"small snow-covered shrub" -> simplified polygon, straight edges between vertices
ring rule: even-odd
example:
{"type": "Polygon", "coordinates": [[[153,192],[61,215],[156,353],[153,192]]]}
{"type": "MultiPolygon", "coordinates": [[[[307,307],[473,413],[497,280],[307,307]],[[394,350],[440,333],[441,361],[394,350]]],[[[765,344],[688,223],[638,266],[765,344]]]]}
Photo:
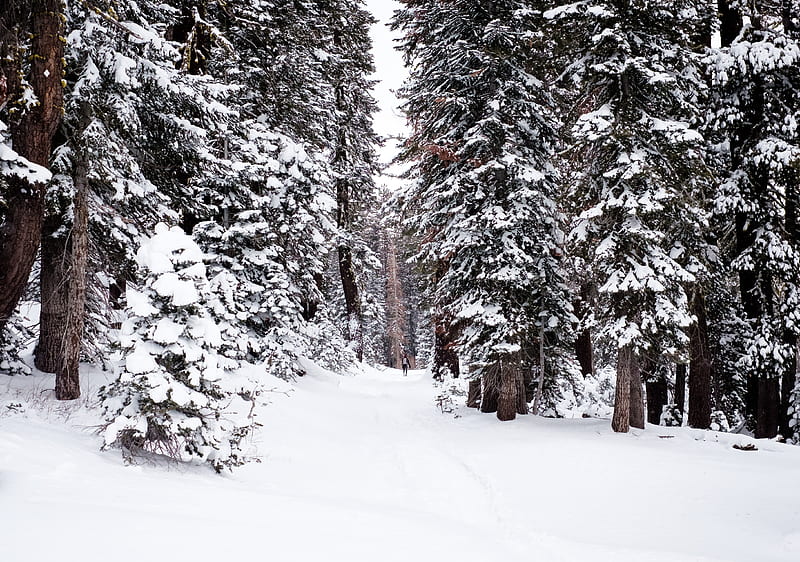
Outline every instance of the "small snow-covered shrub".
{"type": "Polygon", "coordinates": [[[683,415],[677,404],[669,404],[665,406],[660,418],[660,425],[671,427],[681,427],[683,415]]]}
{"type": "Polygon", "coordinates": [[[184,231],[159,224],[153,237],[145,240],[136,257],[144,283],[139,290],[129,289],[127,293],[127,315],[119,334],[120,360],[117,379],[99,391],[108,424],[104,431],[105,447],[120,447],[128,454],[144,451],[166,455],[179,460],[197,460],[209,462],[217,471],[242,464],[245,460],[240,445],[252,427],[247,400],[253,397],[223,369],[218,350],[222,343],[220,330],[207,308],[208,283],[201,250],[184,231]]]}
{"type": "Polygon", "coordinates": [[[434,400],[437,407],[444,414],[454,414],[458,417],[456,412],[459,399],[465,399],[467,394],[463,386],[464,379],[456,379],[447,374],[442,380],[434,380],[434,387],[437,393],[434,400]]]}
{"type": "Polygon", "coordinates": [[[726,416],[723,411],[718,410],[711,413],[711,420],[710,429],[714,431],[726,432],[730,432],[730,425],[726,416]]]}

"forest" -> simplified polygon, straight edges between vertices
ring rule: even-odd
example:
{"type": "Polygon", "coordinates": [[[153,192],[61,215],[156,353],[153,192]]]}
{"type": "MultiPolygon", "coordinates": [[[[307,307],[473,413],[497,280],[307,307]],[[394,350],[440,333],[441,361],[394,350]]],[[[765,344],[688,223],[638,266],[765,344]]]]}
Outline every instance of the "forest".
{"type": "Polygon", "coordinates": [[[567,418],[566,410],[608,405],[614,433],[651,424],[711,429],[800,444],[800,385],[796,374],[800,325],[800,224],[800,9],[793,0],[589,0],[563,4],[555,0],[401,0],[390,24],[409,74],[400,94],[409,131],[391,168],[400,171],[399,189],[385,186],[377,151],[384,140],[373,130],[375,67],[369,32],[375,20],[361,0],[4,0],[0,16],[0,375],[54,374],[54,400],[78,400],[84,368],[111,374],[96,396],[103,420],[103,447],[210,463],[218,472],[248,462],[244,444],[258,424],[252,414],[268,376],[292,382],[307,373],[306,361],[340,373],[362,363],[399,369],[405,355],[414,370],[427,369],[440,389],[439,405],[462,401],[505,422],[528,413],[567,418]]]}

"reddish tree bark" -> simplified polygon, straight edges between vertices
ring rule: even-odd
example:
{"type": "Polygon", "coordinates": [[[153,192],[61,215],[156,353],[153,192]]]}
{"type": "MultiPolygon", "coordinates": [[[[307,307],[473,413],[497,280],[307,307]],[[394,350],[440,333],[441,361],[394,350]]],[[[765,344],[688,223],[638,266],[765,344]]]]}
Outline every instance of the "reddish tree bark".
{"type": "MultiPolygon", "coordinates": [[[[63,6],[61,0],[33,0],[31,4],[31,71],[28,81],[38,102],[19,116],[21,104],[20,68],[19,53],[14,47],[16,40],[13,31],[4,27],[2,40],[3,44],[2,62],[8,93],[8,103],[15,112],[10,121],[10,128],[15,151],[31,162],[47,168],[52,148],[52,139],[60,124],[63,108],[63,88],[62,84],[64,48],[62,33],[63,6]]],[[[0,318],[0,332],[16,307],[25,289],[39,245],[43,218],[43,204],[46,185],[42,182],[31,183],[19,177],[9,177],[6,198],[8,207],[0,231],[0,318]]],[[[2,24],[19,22],[7,22],[5,13],[2,24]]]]}

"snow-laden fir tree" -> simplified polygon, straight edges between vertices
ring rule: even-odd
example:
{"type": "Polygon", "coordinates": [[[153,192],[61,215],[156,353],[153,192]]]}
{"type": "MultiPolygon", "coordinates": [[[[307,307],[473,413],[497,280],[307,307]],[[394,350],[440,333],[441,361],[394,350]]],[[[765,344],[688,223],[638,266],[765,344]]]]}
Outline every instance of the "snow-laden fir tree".
{"type": "MultiPolygon", "coordinates": [[[[325,190],[330,180],[320,174],[327,166],[320,156],[307,153],[303,146],[282,135],[272,133],[252,122],[252,135],[247,146],[235,146],[236,153],[245,155],[241,169],[242,193],[248,200],[235,201],[243,210],[232,210],[228,227],[212,221],[198,224],[195,233],[200,243],[213,255],[209,273],[212,283],[220,287],[220,301],[215,305],[216,313],[230,325],[231,337],[226,337],[229,358],[267,364],[272,374],[287,378],[295,373],[294,361],[298,356],[311,354],[311,347],[325,338],[312,321],[311,304],[322,299],[318,278],[325,266],[327,242],[335,232],[332,220],[334,201],[331,193],[325,190]],[[245,336],[233,336],[240,330],[245,336]]],[[[337,343],[328,341],[332,348],[337,343]]]]}
{"type": "Polygon", "coordinates": [[[419,258],[429,272],[435,306],[461,328],[457,346],[473,377],[483,376],[485,410],[497,409],[498,418],[507,420],[527,411],[522,374],[525,346],[545,331],[560,337],[572,322],[571,306],[560,264],[563,216],[557,204],[557,179],[552,160],[555,138],[553,104],[538,73],[544,65],[543,39],[529,2],[502,0],[489,3],[472,0],[445,2],[409,0],[396,16],[395,26],[405,31],[402,47],[413,72],[404,90],[406,112],[414,128],[404,156],[414,160],[415,183],[404,196],[407,219],[422,245],[419,258]]]}
{"type": "Polygon", "coordinates": [[[364,310],[367,303],[365,276],[374,273],[379,262],[361,234],[365,227],[368,213],[377,206],[374,176],[377,170],[375,150],[378,140],[372,129],[372,115],[377,109],[370,92],[373,83],[367,78],[375,71],[368,28],[375,20],[364,8],[362,0],[327,0],[318,3],[326,26],[328,57],[324,67],[326,79],[333,89],[336,120],[335,137],[331,146],[331,166],[336,188],[337,259],[340,280],[338,293],[344,297],[344,335],[359,360],[363,359],[364,347],[364,310]]]}
{"type": "Polygon", "coordinates": [[[569,60],[564,73],[565,87],[576,89],[568,156],[576,173],[570,179],[570,190],[577,214],[570,236],[574,246],[585,261],[599,288],[598,319],[604,323],[602,336],[618,350],[616,402],[613,429],[627,432],[629,424],[644,427],[640,362],[643,357],[680,357],[687,348],[692,317],[684,286],[695,282],[701,269],[701,237],[706,219],[701,204],[703,184],[708,181],[703,160],[704,138],[693,128],[698,121],[698,100],[705,88],[690,48],[692,38],[703,17],[691,1],[660,0],[647,3],[617,0],[587,4],[570,4],[546,12],[560,36],[569,38],[569,60]]]}
{"type": "Polygon", "coordinates": [[[223,105],[228,89],[206,76],[191,76],[181,59],[186,45],[164,40],[157,30],[171,24],[177,9],[168,5],[120,0],[96,7],[71,2],[67,16],[67,83],[62,137],[67,141],[55,151],[54,164],[57,174],[48,191],[42,250],[42,315],[36,363],[40,370],[52,372],[64,361],[63,334],[81,331],[74,318],[84,313],[76,310],[75,285],[86,276],[82,272],[81,232],[87,230],[78,217],[89,217],[90,287],[88,347],[103,346],[109,318],[101,312],[107,308],[109,284],[122,285],[134,276],[134,252],[142,235],[160,220],[176,221],[208,212],[197,192],[230,175],[213,145],[224,122],[235,114],[223,105]]]}
{"type": "Polygon", "coordinates": [[[222,341],[220,330],[208,309],[209,289],[202,252],[195,242],[178,227],[168,228],[164,223],[157,225],[155,235],[144,240],[136,256],[142,279],[141,285],[127,290],[127,316],[119,333],[120,360],[117,379],[99,391],[108,424],[104,431],[105,447],[121,447],[128,454],[144,451],[166,455],[179,460],[209,462],[217,471],[242,464],[245,460],[241,445],[253,425],[249,415],[251,406],[246,399],[254,396],[222,367],[217,353],[222,341]]]}
{"type": "Polygon", "coordinates": [[[787,435],[797,430],[790,428],[787,414],[795,381],[796,349],[800,318],[800,279],[798,275],[798,203],[800,199],[800,144],[798,132],[798,113],[800,109],[800,48],[796,15],[792,15],[790,2],[782,4],[787,11],[756,11],[753,5],[731,4],[724,13],[722,47],[711,58],[714,112],[709,120],[709,132],[718,142],[725,172],[715,198],[715,210],[722,224],[735,231],[735,247],[730,267],[738,274],[741,303],[748,329],[743,336],[749,344],[738,366],[748,379],[748,412],[753,430],[758,437],[773,437],[780,431],[787,435]],[[749,22],[744,24],[740,16],[748,16],[749,22]]]}
{"type": "MultiPolygon", "coordinates": [[[[220,257],[210,276],[240,289],[230,292],[238,302],[229,302],[228,323],[236,317],[249,337],[242,339],[248,360],[268,363],[277,376],[290,376],[296,369],[290,367],[297,356],[310,355],[331,366],[352,361],[354,354],[349,350],[324,293],[326,266],[336,245],[337,179],[359,180],[368,191],[372,134],[369,126],[369,97],[360,91],[370,58],[352,62],[343,58],[345,47],[337,47],[333,34],[335,18],[324,3],[287,3],[261,0],[251,3],[231,5],[220,17],[220,26],[230,38],[237,58],[209,60],[208,71],[221,75],[235,85],[240,121],[232,123],[226,134],[225,149],[238,164],[227,185],[207,196],[215,199],[220,212],[197,227],[197,235],[208,252],[220,257]],[[336,86],[355,101],[343,101],[337,113],[336,86]],[[352,146],[346,146],[359,132],[365,137],[352,146]],[[338,160],[332,152],[339,144],[344,154],[338,160]]],[[[364,22],[354,26],[360,33],[366,30],[364,22]]]]}

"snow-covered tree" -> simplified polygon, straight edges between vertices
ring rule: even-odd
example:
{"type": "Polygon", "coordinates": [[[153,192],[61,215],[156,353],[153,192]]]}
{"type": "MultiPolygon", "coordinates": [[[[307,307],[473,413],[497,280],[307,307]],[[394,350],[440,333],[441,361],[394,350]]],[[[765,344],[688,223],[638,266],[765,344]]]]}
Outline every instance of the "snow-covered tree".
{"type": "Polygon", "coordinates": [[[738,366],[748,379],[748,411],[756,436],[773,438],[780,428],[785,434],[791,431],[786,413],[795,382],[796,348],[800,317],[800,279],[798,275],[798,226],[797,221],[800,144],[798,140],[798,113],[800,109],[800,48],[797,23],[790,10],[780,14],[777,10],[759,12],[754,4],[726,3],[723,15],[723,46],[711,58],[715,108],[709,123],[710,133],[718,143],[725,171],[715,197],[715,210],[724,228],[735,230],[734,258],[729,265],[738,274],[741,304],[749,329],[745,337],[749,345],[738,366]],[[749,23],[743,24],[742,16],[748,16],[749,23]]]}
{"type": "MultiPolygon", "coordinates": [[[[54,151],[55,178],[48,189],[42,247],[42,315],[35,363],[42,371],[54,372],[63,361],[65,333],[83,333],[75,318],[85,313],[78,303],[79,282],[85,278],[81,246],[91,248],[90,281],[106,289],[89,293],[102,303],[92,302],[89,307],[98,310],[108,299],[108,284],[122,284],[133,277],[135,250],[142,235],[160,220],[175,221],[209,213],[207,203],[197,194],[202,187],[206,193],[230,167],[213,148],[220,129],[236,114],[223,104],[230,90],[206,76],[193,76],[180,65],[185,45],[164,40],[157,28],[171,23],[174,9],[162,3],[158,9],[149,3],[119,0],[99,6],[71,2],[67,16],[67,82],[64,119],[60,137],[67,141],[54,151]],[[81,223],[89,216],[89,244],[81,242],[86,226],[81,223]]],[[[109,319],[100,314],[89,316],[88,336],[92,346],[102,345],[109,319]]]]}
{"type": "Polygon", "coordinates": [[[137,260],[143,280],[140,288],[128,288],[126,318],[119,333],[120,360],[117,380],[101,389],[100,394],[108,423],[104,431],[105,447],[122,447],[128,454],[144,451],[167,455],[179,460],[196,460],[210,463],[217,471],[242,464],[246,459],[240,446],[252,427],[248,390],[224,371],[217,352],[222,342],[220,330],[208,309],[209,289],[202,252],[195,242],[179,228],[158,224],[154,236],[145,240],[137,253],[137,260]]]}
{"type": "Polygon", "coordinates": [[[552,101],[537,71],[543,67],[542,35],[528,2],[509,0],[489,3],[465,0],[443,2],[413,0],[397,14],[395,25],[406,32],[402,46],[413,71],[405,90],[405,109],[414,128],[404,156],[413,160],[417,181],[404,196],[408,225],[414,229],[423,245],[419,257],[429,270],[435,308],[461,328],[457,346],[472,376],[484,376],[489,393],[499,392],[498,417],[507,420],[527,411],[522,384],[523,351],[526,343],[543,331],[561,334],[571,325],[571,305],[561,270],[563,216],[557,202],[557,173],[551,162],[556,136],[552,101]]]}
{"type": "Polygon", "coordinates": [[[576,89],[568,154],[575,172],[569,186],[577,214],[570,237],[576,250],[584,259],[599,290],[598,317],[603,323],[602,336],[618,348],[617,397],[613,426],[616,431],[627,431],[630,423],[644,427],[639,360],[643,357],[681,357],[688,345],[692,317],[684,286],[694,283],[702,267],[702,237],[706,221],[702,203],[703,184],[709,180],[703,160],[704,139],[695,129],[704,88],[698,64],[691,51],[691,38],[704,19],[692,1],[661,0],[645,3],[623,0],[584,4],[569,4],[546,12],[558,32],[569,41],[569,62],[563,75],[565,87],[576,89]]]}
{"type": "Polygon", "coordinates": [[[374,21],[371,15],[364,9],[362,0],[329,0],[319,3],[327,30],[328,46],[328,58],[324,67],[326,79],[333,88],[336,120],[335,137],[331,146],[331,166],[336,187],[337,258],[341,289],[344,299],[344,334],[359,360],[363,359],[364,339],[365,275],[374,270],[376,257],[361,234],[369,213],[376,205],[374,176],[377,171],[375,150],[378,140],[372,129],[372,115],[377,107],[370,93],[372,83],[367,77],[375,71],[368,28],[374,21]]]}

